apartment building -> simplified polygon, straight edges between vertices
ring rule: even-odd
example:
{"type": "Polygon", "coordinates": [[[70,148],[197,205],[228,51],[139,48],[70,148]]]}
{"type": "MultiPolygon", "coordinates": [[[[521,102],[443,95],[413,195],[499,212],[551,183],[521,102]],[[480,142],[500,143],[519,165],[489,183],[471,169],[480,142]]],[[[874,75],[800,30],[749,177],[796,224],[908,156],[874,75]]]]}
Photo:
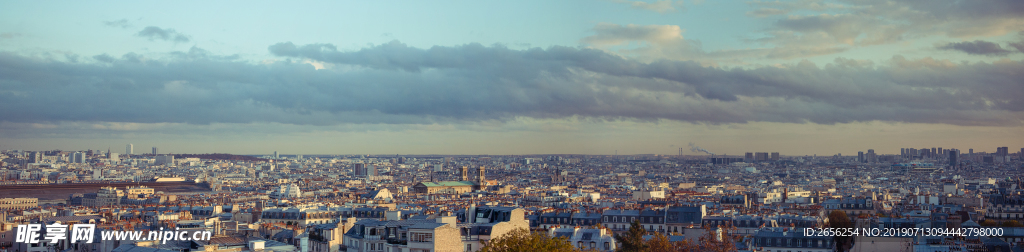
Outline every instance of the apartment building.
{"type": "Polygon", "coordinates": [[[38,198],[0,198],[0,210],[19,210],[30,209],[38,207],[38,198]]]}

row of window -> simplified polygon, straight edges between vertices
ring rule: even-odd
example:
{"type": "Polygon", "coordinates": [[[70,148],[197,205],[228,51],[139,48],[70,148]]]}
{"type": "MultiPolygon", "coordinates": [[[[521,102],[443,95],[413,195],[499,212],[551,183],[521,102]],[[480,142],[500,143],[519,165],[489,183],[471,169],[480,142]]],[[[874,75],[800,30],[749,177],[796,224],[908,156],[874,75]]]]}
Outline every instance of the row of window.
{"type": "Polygon", "coordinates": [[[830,247],[832,240],[822,239],[796,238],[770,238],[760,237],[755,240],[756,246],[763,247],[802,247],[825,248],[830,247]]]}
{"type": "MultiPolygon", "coordinates": [[[[589,247],[586,247],[584,242],[580,241],[577,242],[577,247],[581,249],[597,249],[597,243],[592,241],[590,242],[589,243],[589,247]]],[[[604,250],[610,250],[611,248],[610,243],[608,242],[604,242],[604,250]]]]}
{"type": "Polygon", "coordinates": [[[415,242],[432,242],[432,233],[415,233],[415,232],[410,234],[410,241],[415,242]]]}
{"type": "MultiPolygon", "coordinates": [[[[614,230],[624,230],[629,228],[629,225],[611,224],[612,225],[605,224],[605,227],[608,227],[613,229],[614,230]]],[[[680,229],[681,230],[679,226],[669,226],[668,228],[668,232],[680,232],[680,229]]],[[[661,232],[665,232],[665,227],[661,225],[657,226],[657,231],[661,232]]],[[[648,225],[647,228],[650,231],[655,231],[655,225],[648,225]]]]}
{"type": "Polygon", "coordinates": [[[11,200],[7,201],[0,201],[0,204],[38,204],[38,201],[36,200],[11,200]]]}

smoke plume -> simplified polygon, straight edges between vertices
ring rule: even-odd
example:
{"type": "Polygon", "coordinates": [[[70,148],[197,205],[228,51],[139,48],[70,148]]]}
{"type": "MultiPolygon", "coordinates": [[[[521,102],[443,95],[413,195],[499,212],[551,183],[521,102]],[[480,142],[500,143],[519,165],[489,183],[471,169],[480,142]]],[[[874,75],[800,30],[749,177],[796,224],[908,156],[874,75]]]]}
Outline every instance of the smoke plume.
{"type": "Polygon", "coordinates": [[[694,143],[690,142],[689,144],[691,152],[701,152],[709,154],[714,155],[714,153],[708,150],[695,145],[694,143]]]}

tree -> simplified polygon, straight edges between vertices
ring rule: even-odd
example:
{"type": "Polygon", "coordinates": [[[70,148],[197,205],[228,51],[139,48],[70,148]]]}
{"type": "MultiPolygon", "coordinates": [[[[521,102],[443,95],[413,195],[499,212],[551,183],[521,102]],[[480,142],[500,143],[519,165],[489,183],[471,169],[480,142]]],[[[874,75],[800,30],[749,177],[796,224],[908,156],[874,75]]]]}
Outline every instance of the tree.
{"type": "Polygon", "coordinates": [[[738,250],[735,246],[735,242],[731,234],[731,229],[723,226],[713,229],[709,226],[704,226],[704,233],[696,243],[686,240],[679,241],[674,243],[675,251],[684,252],[702,252],[706,251],[717,252],[733,252],[738,250]]]}
{"type": "Polygon", "coordinates": [[[642,237],[647,234],[647,231],[640,225],[638,221],[634,221],[631,225],[628,231],[624,234],[619,234],[614,237],[617,242],[621,244],[621,247],[617,251],[624,252],[645,252],[650,251],[650,246],[642,237]]]}
{"type": "Polygon", "coordinates": [[[650,240],[644,240],[642,237],[648,233],[638,222],[634,222],[626,233],[615,236],[616,241],[622,245],[617,251],[624,252],[703,252],[707,251],[714,252],[733,252],[738,250],[735,246],[734,240],[730,233],[730,229],[726,227],[720,227],[717,229],[713,229],[709,226],[704,227],[704,235],[701,236],[698,241],[683,240],[675,242],[671,242],[668,236],[660,233],[654,233],[650,240]]]}
{"type": "Polygon", "coordinates": [[[540,252],[575,252],[580,251],[571,244],[566,238],[560,237],[551,238],[548,234],[541,232],[531,232],[526,229],[516,229],[504,235],[485,242],[483,247],[478,251],[483,252],[531,252],[535,251],[540,252]]]}
{"type": "Polygon", "coordinates": [[[992,226],[997,226],[997,222],[995,221],[987,219],[978,224],[981,226],[991,227],[992,226]]]}
{"type": "MultiPolygon", "coordinates": [[[[853,222],[852,222],[844,211],[834,210],[828,214],[828,218],[829,226],[832,228],[853,228],[854,226],[853,222]]],[[[836,245],[836,251],[848,251],[853,245],[853,237],[843,236],[834,236],[834,240],[836,245]]]]}
{"type": "Polygon", "coordinates": [[[646,251],[655,252],[675,252],[676,250],[675,245],[669,241],[668,236],[660,233],[655,233],[653,237],[649,240],[647,244],[650,249],[646,251]]]}
{"type": "Polygon", "coordinates": [[[1014,220],[1008,220],[1010,221],[1003,222],[1002,225],[1004,227],[1024,227],[1022,224],[1014,220]]]}

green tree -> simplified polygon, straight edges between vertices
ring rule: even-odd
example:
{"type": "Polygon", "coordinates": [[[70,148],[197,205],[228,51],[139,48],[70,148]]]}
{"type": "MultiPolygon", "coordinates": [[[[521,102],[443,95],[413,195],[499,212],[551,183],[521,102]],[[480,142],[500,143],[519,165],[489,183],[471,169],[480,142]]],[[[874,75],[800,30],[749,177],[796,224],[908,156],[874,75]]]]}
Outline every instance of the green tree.
{"type": "MultiPolygon", "coordinates": [[[[853,228],[854,224],[847,215],[844,211],[834,210],[828,214],[828,218],[829,226],[832,228],[853,228]]],[[[834,240],[836,244],[836,251],[848,251],[853,245],[853,237],[841,236],[835,236],[834,240]]]]}
{"type": "Polygon", "coordinates": [[[525,229],[516,229],[504,235],[485,242],[483,247],[478,251],[483,252],[576,252],[581,250],[574,247],[566,238],[560,237],[551,237],[547,234],[542,232],[531,232],[525,229]]]}
{"type": "Polygon", "coordinates": [[[618,249],[619,252],[646,252],[650,251],[650,246],[642,237],[647,234],[647,231],[640,225],[638,221],[634,221],[627,232],[623,234],[618,234],[613,238],[622,245],[618,249]]]}

